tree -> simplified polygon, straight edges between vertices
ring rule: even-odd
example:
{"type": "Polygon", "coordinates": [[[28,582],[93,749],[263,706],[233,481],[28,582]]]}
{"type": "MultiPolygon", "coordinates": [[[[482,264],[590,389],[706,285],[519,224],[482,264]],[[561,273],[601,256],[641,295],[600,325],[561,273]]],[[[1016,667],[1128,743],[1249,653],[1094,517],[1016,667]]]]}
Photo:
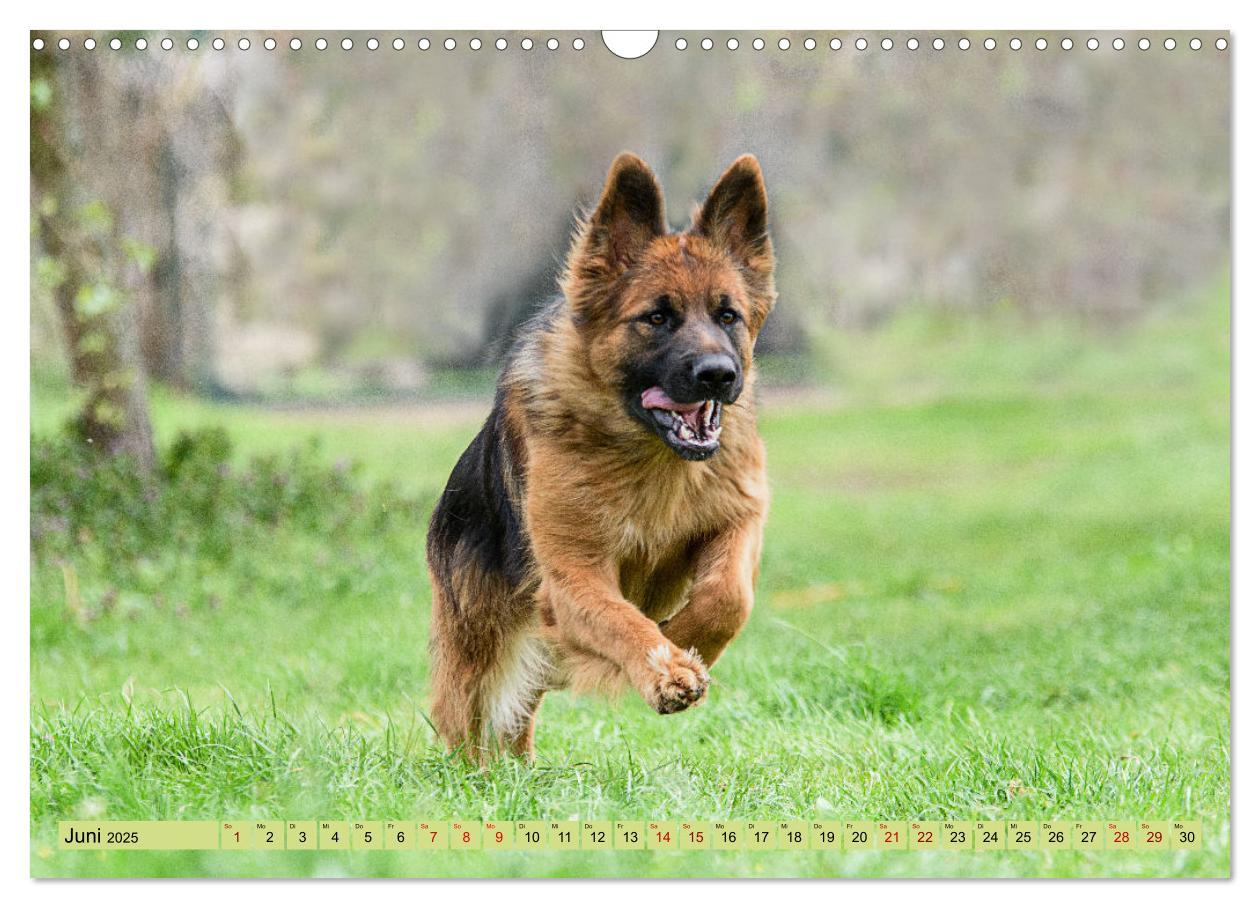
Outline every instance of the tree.
{"type": "Polygon", "coordinates": [[[97,177],[110,173],[110,169],[81,166],[88,157],[110,156],[123,138],[118,104],[99,64],[100,54],[31,51],[31,167],[33,208],[37,215],[37,238],[43,249],[39,267],[54,286],[53,293],[70,362],[72,380],[84,391],[84,400],[74,424],[81,439],[104,453],[130,455],[145,471],[153,468],[154,452],[144,373],[140,363],[136,309],[130,299],[147,280],[152,255],[120,233],[107,186],[97,185],[97,177]]]}

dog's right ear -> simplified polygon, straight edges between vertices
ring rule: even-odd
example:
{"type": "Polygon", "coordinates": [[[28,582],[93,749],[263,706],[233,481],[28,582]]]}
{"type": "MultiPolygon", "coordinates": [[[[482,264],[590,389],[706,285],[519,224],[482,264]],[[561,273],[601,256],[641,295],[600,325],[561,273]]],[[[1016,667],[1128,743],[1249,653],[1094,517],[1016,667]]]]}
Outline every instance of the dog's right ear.
{"type": "Polygon", "coordinates": [[[579,228],[568,257],[565,282],[566,293],[574,300],[601,286],[609,283],[630,267],[652,241],[667,232],[663,194],[654,174],[648,165],[636,155],[625,151],[617,157],[610,169],[599,201],[591,215],[579,228]]]}

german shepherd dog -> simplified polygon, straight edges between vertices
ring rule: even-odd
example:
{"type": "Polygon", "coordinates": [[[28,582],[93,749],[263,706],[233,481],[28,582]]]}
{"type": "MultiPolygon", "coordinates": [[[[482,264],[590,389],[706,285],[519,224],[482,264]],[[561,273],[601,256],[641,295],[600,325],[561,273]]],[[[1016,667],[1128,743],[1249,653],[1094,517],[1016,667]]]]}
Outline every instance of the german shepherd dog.
{"type": "Polygon", "coordinates": [[[763,451],[752,404],[754,342],[775,301],[773,248],[767,230],[767,195],[755,157],[742,156],[722,175],[686,230],[670,233],[659,183],[645,161],[627,152],[614,160],[596,209],[577,228],[560,282],[561,294],[524,328],[500,377],[491,414],[456,465],[429,524],[427,555],[433,592],[431,633],[433,721],[448,746],[482,762],[501,749],[532,760],[535,716],[546,690],[632,687],[661,715],[685,710],[704,698],[710,682],[709,669],[750,616],[768,500],[763,451]]]}

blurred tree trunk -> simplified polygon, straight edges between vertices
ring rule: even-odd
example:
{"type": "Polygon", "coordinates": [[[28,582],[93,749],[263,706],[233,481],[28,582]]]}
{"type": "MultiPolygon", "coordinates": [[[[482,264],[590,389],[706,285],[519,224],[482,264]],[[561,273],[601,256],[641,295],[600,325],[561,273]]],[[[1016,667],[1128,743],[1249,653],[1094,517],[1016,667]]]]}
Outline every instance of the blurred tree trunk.
{"type": "MultiPolygon", "coordinates": [[[[125,120],[110,115],[119,111],[108,96],[111,89],[96,65],[102,54],[31,52],[31,175],[40,241],[56,272],[55,300],[70,362],[72,378],[86,396],[74,425],[82,439],[104,453],[130,455],[146,472],[153,467],[154,453],[146,387],[139,353],[137,311],[130,298],[147,280],[142,256],[128,253],[102,186],[78,184],[86,169],[72,166],[86,152],[116,149],[129,130],[125,120]]],[[[126,167],[126,162],[114,159],[113,167],[126,167]]],[[[110,167],[98,172],[109,175],[110,167]]]]}

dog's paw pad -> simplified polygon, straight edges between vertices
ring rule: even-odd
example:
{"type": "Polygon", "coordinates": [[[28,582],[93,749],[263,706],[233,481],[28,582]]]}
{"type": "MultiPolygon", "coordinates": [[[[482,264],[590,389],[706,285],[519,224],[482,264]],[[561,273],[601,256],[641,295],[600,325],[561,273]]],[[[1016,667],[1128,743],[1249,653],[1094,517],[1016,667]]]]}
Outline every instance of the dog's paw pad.
{"type": "Polygon", "coordinates": [[[652,673],[649,689],[644,693],[648,701],[659,714],[670,714],[684,710],[703,699],[707,691],[710,680],[707,670],[700,656],[693,650],[685,652],[666,645],[661,645],[652,650],[647,657],[652,673]]]}

